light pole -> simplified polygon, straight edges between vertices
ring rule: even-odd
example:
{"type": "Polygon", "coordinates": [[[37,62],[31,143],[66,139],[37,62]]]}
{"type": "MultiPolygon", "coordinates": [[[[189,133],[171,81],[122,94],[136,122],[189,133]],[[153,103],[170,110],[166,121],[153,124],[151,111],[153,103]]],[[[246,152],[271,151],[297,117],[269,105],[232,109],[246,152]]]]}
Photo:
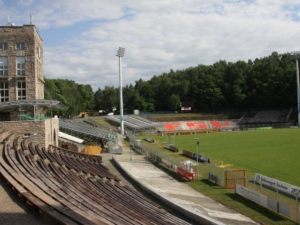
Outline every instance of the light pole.
{"type": "Polygon", "coordinates": [[[199,153],[198,155],[198,150],[199,142],[198,138],[194,138],[195,141],[196,139],[196,146],[197,160],[197,180],[199,180],[199,174],[198,161],[199,153]]]}
{"type": "Polygon", "coordinates": [[[296,73],[297,89],[297,102],[298,118],[298,126],[300,126],[300,92],[299,85],[300,87],[299,68],[299,63],[300,55],[300,51],[296,51],[298,52],[292,52],[291,55],[292,58],[295,59],[296,63],[296,73]]]}
{"type": "Polygon", "coordinates": [[[119,84],[120,100],[120,120],[121,134],[124,135],[124,124],[123,107],[123,102],[122,85],[122,64],[121,57],[123,57],[125,53],[125,48],[122,48],[120,47],[118,48],[116,56],[120,57],[119,58],[119,84]]]}

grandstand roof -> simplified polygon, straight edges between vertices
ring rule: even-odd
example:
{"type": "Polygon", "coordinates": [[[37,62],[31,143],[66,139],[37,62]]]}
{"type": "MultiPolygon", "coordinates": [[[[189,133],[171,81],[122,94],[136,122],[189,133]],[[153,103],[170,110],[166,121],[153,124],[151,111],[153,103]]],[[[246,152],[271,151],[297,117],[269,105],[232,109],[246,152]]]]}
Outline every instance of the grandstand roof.
{"type": "Polygon", "coordinates": [[[73,136],[60,131],[59,132],[59,137],[72,141],[78,143],[83,143],[84,140],[73,136]]]}
{"type": "Polygon", "coordinates": [[[59,124],[60,130],[62,130],[66,132],[69,132],[78,134],[81,138],[95,141],[104,140],[109,140],[117,142],[117,136],[118,135],[113,132],[99,128],[100,127],[95,127],[88,124],[83,123],[69,120],[64,121],[60,120],[59,124]]]}
{"type": "Polygon", "coordinates": [[[50,100],[38,99],[35,99],[31,100],[19,100],[15,101],[1,102],[0,105],[0,111],[11,111],[18,108],[23,107],[28,107],[37,106],[49,108],[63,109],[67,109],[68,107],[62,104],[61,103],[60,101],[50,100]]]}

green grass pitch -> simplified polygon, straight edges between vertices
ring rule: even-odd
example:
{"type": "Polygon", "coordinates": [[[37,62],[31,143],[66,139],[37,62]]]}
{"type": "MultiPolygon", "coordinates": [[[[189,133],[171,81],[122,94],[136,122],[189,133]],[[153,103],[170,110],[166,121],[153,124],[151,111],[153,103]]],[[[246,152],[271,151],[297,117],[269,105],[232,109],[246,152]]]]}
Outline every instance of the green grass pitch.
{"type": "MultiPolygon", "coordinates": [[[[192,135],[175,136],[175,146],[182,150],[183,149],[196,152],[196,140],[193,138],[198,138],[200,143],[199,146],[199,154],[207,156],[214,162],[218,164],[222,162],[225,164],[234,164],[231,168],[240,169],[245,169],[248,176],[253,176],[256,172],[300,187],[300,129],[272,129],[270,130],[260,130],[233,132],[227,132],[192,135]]],[[[167,137],[156,137],[153,138],[161,142],[165,142],[167,137]]],[[[168,137],[169,143],[173,143],[173,137],[168,137]]]]}

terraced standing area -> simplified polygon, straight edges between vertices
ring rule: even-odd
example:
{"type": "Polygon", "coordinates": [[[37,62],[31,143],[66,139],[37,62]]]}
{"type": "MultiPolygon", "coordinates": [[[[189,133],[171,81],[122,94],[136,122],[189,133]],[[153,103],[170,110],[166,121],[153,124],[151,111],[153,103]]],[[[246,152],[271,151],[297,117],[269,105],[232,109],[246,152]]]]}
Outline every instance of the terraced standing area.
{"type": "Polygon", "coordinates": [[[63,150],[52,146],[46,149],[32,143],[26,144],[23,139],[20,143],[16,138],[12,147],[6,142],[0,150],[0,171],[5,180],[19,193],[17,194],[44,214],[61,224],[191,224],[165,210],[162,206],[152,201],[126,185],[123,185],[117,177],[109,172],[107,168],[102,165],[102,157],[90,156],[63,150]]]}

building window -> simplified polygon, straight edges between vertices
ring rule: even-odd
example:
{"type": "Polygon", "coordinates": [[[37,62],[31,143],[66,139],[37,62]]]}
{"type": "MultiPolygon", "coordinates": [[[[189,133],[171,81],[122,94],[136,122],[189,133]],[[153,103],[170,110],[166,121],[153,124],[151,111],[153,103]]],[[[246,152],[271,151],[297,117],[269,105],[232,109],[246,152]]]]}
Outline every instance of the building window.
{"type": "Polygon", "coordinates": [[[25,75],[25,57],[17,57],[17,75],[25,75]]]}
{"type": "MultiPolygon", "coordinates": [[[[64,144],[60,147],[62,147],[64,149],[68,150],[68,145],[64,144]]],[[[54,144],[55,144],[55,143],[54,142],[54,144]]]]}
{"type": "Polygon", "coordinates": [[[22,100],[26,99],[26,85],[25,81],[20,81],[16,84],[18,84],[18,100],[22,100]]]}
{"type": "Polygon", "coordinates": [[[23,136],[23,138],[28,138],[32,135],[29,133],[24,133],[23,136]]]}
{"type": "Polygon", "coordinates": [[[23,50],[25,50],[25,43],[23,42],[18,42],[20,43],[16,43],[16,49],[23,50]]]}
{"type": "Polygon", "coordinates": [[[38,58],[41,58],[41,50],[38,46],[37,48],[37,52],[38,58]]]}
{"type": "Polygon", "coordinates": [[[9,101],[8,94],[8,83],[6,82],[1,82],[0,85],[0,100],[1,102],[5,102],[9,101]]]}
{"type": "Polygon", "coordinates": [[[0,43],[0,49],[7,49],[7,43],[0,43]]]}
{"type": "Polygon", "coordinates": [[[8,66],[8,61],[7,57],[0,57],[0,75],[3,76],[7,76],[8,74],[8,68],[7,70],[8,66]]]}

